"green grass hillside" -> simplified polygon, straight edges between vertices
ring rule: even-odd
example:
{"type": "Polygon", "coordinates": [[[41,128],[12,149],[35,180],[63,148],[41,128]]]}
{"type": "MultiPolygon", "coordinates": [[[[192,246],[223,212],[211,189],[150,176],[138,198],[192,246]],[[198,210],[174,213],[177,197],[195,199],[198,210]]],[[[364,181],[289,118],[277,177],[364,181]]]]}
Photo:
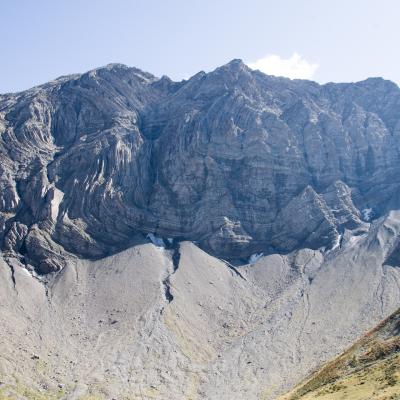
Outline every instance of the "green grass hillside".
{"type": "Polygon", "coordinates": [[[399,310],[362,338],[343,354],[326,364],[288,394],[282,397],[281,400],[310,400],[314,399],[325,400],[400,400],[400,308],[399,310]]]}

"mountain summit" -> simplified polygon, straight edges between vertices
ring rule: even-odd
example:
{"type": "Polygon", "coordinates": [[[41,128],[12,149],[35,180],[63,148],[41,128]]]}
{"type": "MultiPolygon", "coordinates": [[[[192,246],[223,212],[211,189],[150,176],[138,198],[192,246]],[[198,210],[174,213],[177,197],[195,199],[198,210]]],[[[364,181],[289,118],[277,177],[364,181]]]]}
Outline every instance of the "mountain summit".
{"type": "Polygon", "coordinates": [[[399,307],[400,294],[400,88],[378,77],[355,83],[319,85],[315,82],[274,77],[249,69],[241,60],[235,60],[209,73],[201,72],[179,83],[119,64],[61,78],[23,92],[0,96],[0,398],[126,399],[274,399],[399,307]]]}
{"type": "Polygon", "coordinates": [[[321,86],[311,82],[271,77],[250,69],[240,60],[234,60],[212,72],[199,74],[179,84],[117,63],[82,74],[66,77],[21,93],[1,96],[0,133],[1,240],[3,250],[17,254],[40,275],[62,269],[66,257],[81,256],[93,259],[104,257],[142,240],[148,233],[180,240],[194,240],[209,253],[234,260],[246,260],[254,253],[290,252],[300,247],[331,249],[346,230],[364,232],[371,221],[398,207],[400,88],[389,82],[377,79],[351,84],[330,84],[321,86]]]}

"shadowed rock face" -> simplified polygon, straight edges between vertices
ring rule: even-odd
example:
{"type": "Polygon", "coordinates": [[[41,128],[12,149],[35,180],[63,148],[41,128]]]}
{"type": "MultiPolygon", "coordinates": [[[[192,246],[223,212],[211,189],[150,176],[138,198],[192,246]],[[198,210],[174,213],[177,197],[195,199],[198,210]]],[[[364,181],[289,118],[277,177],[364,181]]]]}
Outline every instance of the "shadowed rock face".
{"type": "Polygon", "coordinates": [[[400,207],[399,189],[400,163],[400,89],[391,82],[375,77],[359,83],[319,85],[313,82],[272,77],[249,69],[238,59],[209,73],[200,72],[187,81],[177,83],[122,65],[110,65],[84,74],[64,77],[24,92],[0,96],[0,235],[2,250],[15,254],[42,274],[62,269],[68,259],[75,256],[97,259],[142,241],[147,233],[152,232],[159,236],[197,241],[201,248],[217,256],[232,259],[244,259],[256,252],[285,253],[304,247],[313,249],[334,247],[345,230],[365,231],[370,219],[400,207]]]}

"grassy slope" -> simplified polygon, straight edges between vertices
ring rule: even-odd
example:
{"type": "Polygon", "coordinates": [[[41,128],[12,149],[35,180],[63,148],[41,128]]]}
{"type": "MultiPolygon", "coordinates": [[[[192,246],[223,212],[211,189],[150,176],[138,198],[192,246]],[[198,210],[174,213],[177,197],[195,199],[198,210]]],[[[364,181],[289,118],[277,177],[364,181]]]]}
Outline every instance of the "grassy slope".
{"type": "Polygon", "coordinates": [[[312,374],[308,379],[282,398],[280,400],[310,400],[314,399],[325,400],[339,400],[343,399],[354,400],[400,400],[400,309],[372,331],[368,333],[343,354],[325,365],[319,370],[312,374]]]}

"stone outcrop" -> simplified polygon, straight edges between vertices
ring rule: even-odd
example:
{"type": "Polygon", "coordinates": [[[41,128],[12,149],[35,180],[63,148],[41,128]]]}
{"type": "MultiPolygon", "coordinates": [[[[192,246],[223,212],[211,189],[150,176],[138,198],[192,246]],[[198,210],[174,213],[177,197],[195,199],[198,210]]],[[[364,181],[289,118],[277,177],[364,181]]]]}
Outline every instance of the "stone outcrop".
{"type": "Polygon", "coordinates": [[[393,83],[375,77],[359,83],[319,85],[313,82],[271,77],[250,69],[237,59],[209,73],[200,72],[186,81],[174,82],[117,63],[82,74],[63,77],[28,91],[0,96],[0,397],[28,399],[48,397],[72,400],[86,398],[270,400],[289,389],[323,362],[337,354],[400,306],[400,199],[399,195],[400,89],[393,83]]]}
{"type": "Polygon", "coordinates": [[[215,255],[233,260],[244,260],[254,253],[289,252],[303,246],[314,248],[333,248],[345,229],[362,230],[369,221],[399,207],[400,89],[393,83],[376,77],[359,83],[319,85],[313,82],[272,77],[250,69],[238,59],[209,73],[200,72],[185,82],[173,82],[166,77],[160,79],[137,69],[115,64],[80,75],[67,76],[24,92],[0,96],[0,233],[3,249],[17,252],[40,273],[56,271],[63,267],[62,258],[83,257],[97,259],[141,242],[149,232],[164,237],[196,241],[205,250],[215,255]],[[366,221],[364,210],[369,210],[366,221]]]}

